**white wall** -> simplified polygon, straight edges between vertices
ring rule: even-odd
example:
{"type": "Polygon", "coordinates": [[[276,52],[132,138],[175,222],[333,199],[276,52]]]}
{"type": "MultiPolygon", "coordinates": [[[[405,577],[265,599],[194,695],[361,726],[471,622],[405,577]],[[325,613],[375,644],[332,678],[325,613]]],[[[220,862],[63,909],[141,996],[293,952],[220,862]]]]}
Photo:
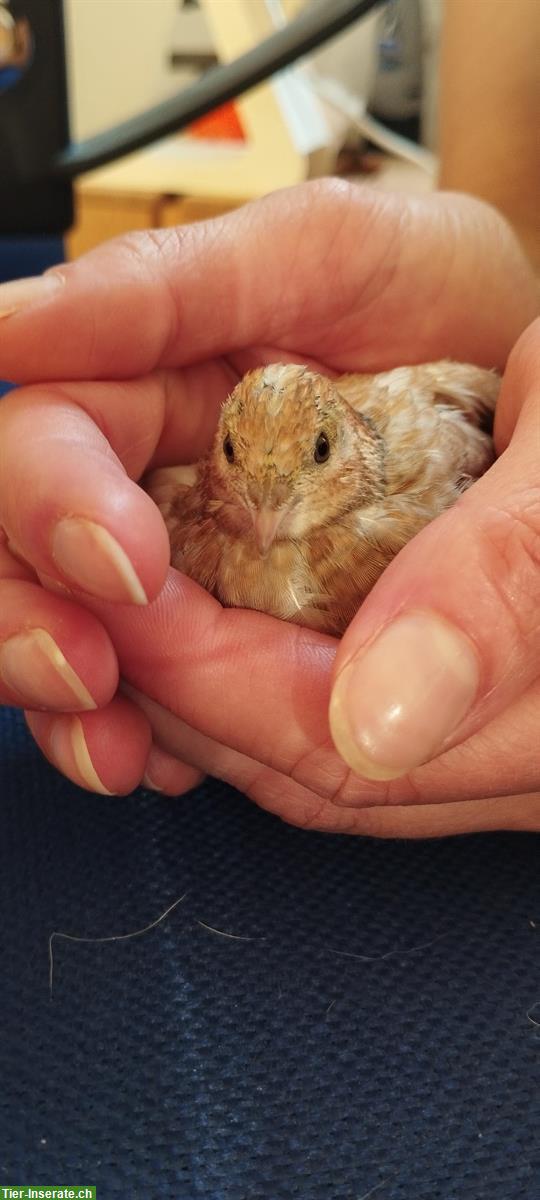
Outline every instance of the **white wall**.
{"type": "Polygon", "coordinates": [[[72,137],[77,138],[86,137],[132,115],[165,98],[182,87],[182,78],[168,67],[167,53],[173,42],[172,35],[178,13],[178,0],[64,0],[72,137]]]}
{"type": "MultiPolygon", "coordinates": [[[[64,0],[66,26],[72,137],[86,137],[130,116],[180,90],[192,76],[169,68],[168,55],[173,46],[184,48],[198,41],[200,49],[211,49],[212,37],[205,27],[205,12],[192,9],[181,12],[179,0],[64,0]]],[[[374,20],[373,15],[351,31],[333,40],[314,60],[322,72],[337,76],[352,90],[365,95],[371,81],[373,63],[368,61],[372,50],[374,20]]],[[[257,9],[265,10],[260,0],[249,0],[245,7],[219,0],[218,9],[226,13],[219,48],[222,52],[232,36],[231,30],[243,22],[257,27],[257,9]]],[[[318,3],[322,0],[282,0],[283,11],[290,19],[306,4],[318,3]]],[[[262,21],[260,36],[267,34],[268,26],[262,21]]]]}

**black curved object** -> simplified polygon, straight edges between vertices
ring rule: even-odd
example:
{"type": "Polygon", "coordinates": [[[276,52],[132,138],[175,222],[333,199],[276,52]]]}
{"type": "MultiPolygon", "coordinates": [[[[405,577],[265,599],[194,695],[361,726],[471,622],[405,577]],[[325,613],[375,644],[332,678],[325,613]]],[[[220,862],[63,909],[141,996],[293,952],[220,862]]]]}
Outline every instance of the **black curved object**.
{"type": "Polygon", "coordinates": [[[53,175],[52,160],[69,139],[62,0],[10,0],[9,7],[0,0],[0,17],[17,27],[30,29],[31,51],[26,62],[22,62],[15,46],[12,62],[4,60],[0,66],[0,235],[49,235],[63,232],[71,225],[73,213],[71,181],[53,175]]]}
{"type": "Polygon", "coordinates": [[[30,28],[33,50],[25,64],[0,65],[0,234],[58,233],[68,228],[72,219],[72,178],[122,157],[182,128],[220,105],[250,89],[330,39],[376,6],[381,0],[331,0],[323,7],[309,8],[288,25],[233,62],[213,68],[178,95],[80,144],[69,144],[62,0],[8,0],[0,0],[0,16],[30,28]]]}
{"type": "Polygon", "coordinates": [[[57,155],[53,164],[55,174],[71,177],[105,164],[144,147],[159,138],[179,130],[220,105],[244,93],[324,43],[374,8],[382,0],[329,0],[325,8],[307,9],[285,27],[233,62],[213,68],[178,95],[78,145],[69,146],[57,155]]]}

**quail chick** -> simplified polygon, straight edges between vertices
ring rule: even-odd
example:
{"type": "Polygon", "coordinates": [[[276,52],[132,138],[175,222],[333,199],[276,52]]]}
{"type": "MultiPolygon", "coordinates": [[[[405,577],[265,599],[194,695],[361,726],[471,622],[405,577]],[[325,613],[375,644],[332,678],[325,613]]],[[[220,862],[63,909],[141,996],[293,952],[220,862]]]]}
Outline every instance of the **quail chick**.
{"type": "Polygon", "coordinates": [[[348,374],[332,380],[302,366],[274,364],[252,370],[238,384],[223,405],[215,438],[208,454],[194,466],[158,469],[145,483],[160,509],[169,530],[173,565],[199,582],[225,605],[253,608],[339,637],[388,563],[417,532],[454,502],[493,462],[493,443],[489,432],[500,381],[496,374],[474,366],[445,362],[399,368],[376,375],[348,374]]]}

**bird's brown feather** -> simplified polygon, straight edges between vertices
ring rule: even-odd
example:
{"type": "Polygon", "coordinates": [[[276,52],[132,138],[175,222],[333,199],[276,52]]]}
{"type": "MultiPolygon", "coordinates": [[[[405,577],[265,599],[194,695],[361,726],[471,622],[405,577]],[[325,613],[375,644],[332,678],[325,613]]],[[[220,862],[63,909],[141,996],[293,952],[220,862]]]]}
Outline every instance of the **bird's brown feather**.
{"type": "Polygon", "coordinates": [[[493,462],[493,447],[485,422],[493,412],[499,385],[498,375],[474,366],[442,362],[402,368],[376,375],[346,375],[332,381],[301,366],[276,364],[250,372],[242,379],[224,405],[210,453],[193,468],[167,468],[155,471],[146,484],[163,514],[169,532],[172,564],[198,581],[226,605],[254,608],[340,636],[388,563],[415,534],[450,505],[493,462]],[[254,535],[254,515],[262,506],[285,515],[267,554],[259,553],[254,535]],[[321,430],[331,446],[328,462],[316,465],[313,449],[321,430]],[[235,461],[226,462],[223,438],[230,438],[235,461]]]}

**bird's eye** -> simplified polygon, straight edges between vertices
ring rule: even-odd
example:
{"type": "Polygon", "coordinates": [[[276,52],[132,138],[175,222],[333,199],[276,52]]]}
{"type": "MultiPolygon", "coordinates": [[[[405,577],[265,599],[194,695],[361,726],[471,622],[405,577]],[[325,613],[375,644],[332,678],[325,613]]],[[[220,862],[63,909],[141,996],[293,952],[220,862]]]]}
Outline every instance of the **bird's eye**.
{"type": "Polygon", "coordinates": [[[315,444],[314,457],[315,462],[319,464],[327,461],[330,454],[330,444],[327,436],[325,433],[321,432],[318,436],[315,444]]]}
{"type": "Polygon", "coordinates": [[[229,434],[227,434],[224,440],[223,445],[223,450],[226,458],[229,463],[234,463],[235,454],[233,444],[229,434]]]}

